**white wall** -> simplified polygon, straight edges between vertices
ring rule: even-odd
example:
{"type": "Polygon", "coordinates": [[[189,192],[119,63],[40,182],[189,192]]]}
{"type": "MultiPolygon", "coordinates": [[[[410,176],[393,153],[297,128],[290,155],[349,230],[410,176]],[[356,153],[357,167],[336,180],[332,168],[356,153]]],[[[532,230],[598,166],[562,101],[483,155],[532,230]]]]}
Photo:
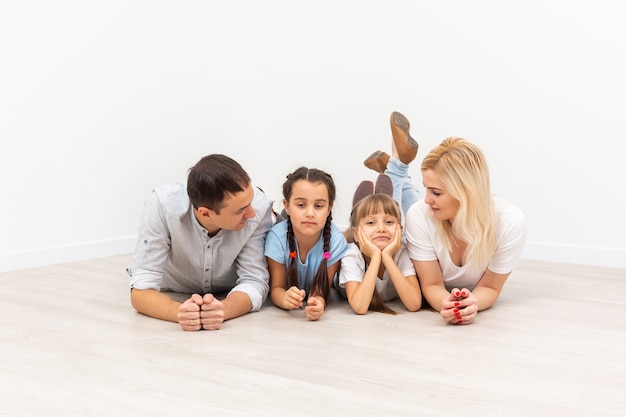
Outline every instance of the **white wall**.
{"type": "Polygon", "coordinates": [[[421,148],[411,174],[420,185],[419,160],[446,136],[464,136],[480,145],[489,159],[494,191],[517,203],[528,215],[529,229],[525,258],[626,267],[625,166],[626,31],[618,2],[540,1],[511,2],[491,1],[251,1],[32,1],[2,2],[0,9],[0,165],[0,271],[131,252],[144,199],[154,186],[184,178],[188,168],[206,153],[225,153],[240,161],[257,183],[279,202],[284,175],[301,165],[322,168],[334,175],[339,195],[333,218],[345,226],[354,189],[360,180],[376,178],[361,162],[375,149],[390,149],[389,114],[396,109],[408,117],[421,148]]]}

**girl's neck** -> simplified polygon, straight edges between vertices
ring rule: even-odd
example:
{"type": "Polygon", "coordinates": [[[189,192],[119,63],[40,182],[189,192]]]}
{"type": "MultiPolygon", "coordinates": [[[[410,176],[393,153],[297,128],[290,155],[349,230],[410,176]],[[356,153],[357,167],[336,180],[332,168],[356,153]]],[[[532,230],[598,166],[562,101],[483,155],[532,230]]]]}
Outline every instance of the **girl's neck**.
{"type": "Polygon", "coordinates": [[[301,236],[298,232],[294,230],[294,237],[297,243],[299,253],[301,260],[305,260],[309,252],[318,241],[321,235],[321,233],[315,236],[301,236]]]}

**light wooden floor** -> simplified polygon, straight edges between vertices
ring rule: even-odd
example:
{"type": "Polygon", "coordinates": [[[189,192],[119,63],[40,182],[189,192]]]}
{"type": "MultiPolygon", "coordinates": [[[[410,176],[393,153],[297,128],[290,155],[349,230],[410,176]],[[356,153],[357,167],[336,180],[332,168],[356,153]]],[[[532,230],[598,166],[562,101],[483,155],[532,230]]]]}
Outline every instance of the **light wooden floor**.
{"type": "Polygon", "coordinates": [[[302,311],[285,312],[267,303],[261,311],[227,322],[220,331],[184,332],[177,325],[138,315],[129,304],[128,279],[123,268],[131,263],[128,255],[0,274],[0,351],[0,415],[5,416],[249,416],[586,416],[626,416],[626,270],[524,261],[510,278],[499,301],[491,310],[480,313],[474,325],[457,327],[445,325],[434,311],[423,311],[392,316],[372,313],[360,317],[352,313],[346,303],[336,298],[320,322],[306,322],[302,311]]]}

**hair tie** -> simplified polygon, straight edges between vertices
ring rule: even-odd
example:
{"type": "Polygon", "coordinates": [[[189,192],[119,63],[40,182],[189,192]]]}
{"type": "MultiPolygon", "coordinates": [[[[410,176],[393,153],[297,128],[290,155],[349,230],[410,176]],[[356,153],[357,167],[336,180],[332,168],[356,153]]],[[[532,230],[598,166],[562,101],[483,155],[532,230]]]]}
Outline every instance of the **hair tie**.
{"type": "Polygon", "coordinates": [[[297,251],[292,251],[294,252],[290,252],[289,255],[290,258],[295,259],[297,255],[296,252],[297,251]]]}
{"type": "Polygon", "coordinates": [[[324,252],[323,255],[324,259],[327,260],[330,258],[331,254],[330,252],[324,252]]]}

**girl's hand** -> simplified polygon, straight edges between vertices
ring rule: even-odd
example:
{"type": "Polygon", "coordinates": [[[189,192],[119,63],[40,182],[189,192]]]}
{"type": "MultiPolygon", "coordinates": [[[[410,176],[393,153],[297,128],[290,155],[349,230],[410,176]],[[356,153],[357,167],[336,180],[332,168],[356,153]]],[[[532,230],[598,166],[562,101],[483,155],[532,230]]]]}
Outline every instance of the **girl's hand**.
{"type": "Polygon", "coordinates": [[[359,248],[363,254],[371,259],[376,254],[381,252],[381,250],[369,240],[365,234],[360,227],[357,229],[359,248]]]}
{"type": "Polygon", "coordinates": [[[325,304],[323,298],[315,296],[311,296],[308,298],[307,305],[305,311],[306,318],[311,321],[318,320],[324,312],[325,304]]]}
{"type": "Polygon", "coordinates": [[[297,286],[291,286],[285,293],[283,302],[283,306],[285,309],[290,310],[302,307],[305,295],[305,291],[296,287],[297,286]]]}
{"type": "Polygon", "coordinates": [[[442,302],[442,308],[440,312],[441,317],[449,324],[469,324],[473,322],[477,315],[478,309],[477,300],[469,290],[465,288],[461,290],[454,288],[446,298],[442,302]]]}
{"type": "Polygon", "coordinates": [[[396,254],[401,247],[402,241],[402,227],[398,224],[396,228],[395,234],[393,238],[390,242],[382,251],[383,254],[388,254],[391,258],[396,254]]]}

